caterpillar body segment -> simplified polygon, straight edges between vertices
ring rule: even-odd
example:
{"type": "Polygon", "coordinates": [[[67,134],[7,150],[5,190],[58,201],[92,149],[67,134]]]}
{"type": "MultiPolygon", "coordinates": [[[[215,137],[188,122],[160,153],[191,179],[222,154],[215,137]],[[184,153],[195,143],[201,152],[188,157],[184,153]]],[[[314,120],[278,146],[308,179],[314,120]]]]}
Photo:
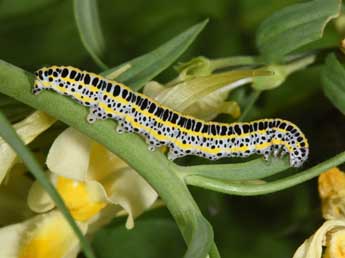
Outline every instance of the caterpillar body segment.
{"type": "Polygon", "coordinates": [[[309,152],[308,141],[299,128],[291,122],[281,119],[263,119],[247,123],[236,123],[228,124],[213,122],[206,122],[177,112],[160,104],[154,100],[140,93],[134,92],[128,87],[118,82],[106,79],[98,75],[67,66],[53,66],[46,68],[42,68],[35,73],[37,77],[32,91],[36,95],[44,89],[49,89],[72,98],[82,105],[91,108],[87,120],[91,123],[96,121],[110,118],[118,121],[117,132],[133,132],[144,136],[151,150],[164,145],[169,147],[168,158],[172,160],[187,155],[194,155],[214,160],[224,157],[246,157],[253,154],[263,155],[267,160],[271,153],[275,156],[289,154],[290,166],[299,167],[307,160],[309,152]]]}

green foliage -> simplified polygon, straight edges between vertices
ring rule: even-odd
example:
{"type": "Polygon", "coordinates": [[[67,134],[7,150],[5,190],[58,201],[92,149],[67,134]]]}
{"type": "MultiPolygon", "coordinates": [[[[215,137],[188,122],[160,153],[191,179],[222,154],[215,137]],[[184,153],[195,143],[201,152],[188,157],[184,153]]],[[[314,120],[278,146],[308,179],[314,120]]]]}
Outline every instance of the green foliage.
{"type": "Polygon", "coordinates": [[[275,13],[261,24],[257,34],[257,45],[260,51],[265,58],[270,61],[274,61],[279,59],[285,55],[302,46],[321,38],[325,27],[330,20],[338,16],[340,12],[341,4],[341,0],[332,0],[328,1],[320,0],[315,0],[304,3],[301,3],[287,7],[275,13]]]}
{"type": "Polygon", "coordinates": [[[172,39],[154,50],[142,56],[138,57],[119,66],[113,68],[102,73],[102,75],[106,76],[126,65],[130,65],[130,70],[120,75],[117,79],[118,80],[128,84],[132,89],[138,90],[143,87],[145,83],[152,79],[161,72],[174,62],[191,44],[207,23],[207,20],[195,25],[172,39]]]}
{"type": "Polygon", "coordinates": [[[93,0],[74,0],[74,9],[76,22],[82,42],[83,42],[84,46],[97,64],[104,69],[108,67],[102,62],[100,57],[104,54],[105,46],[103,35],[100,24],[99,18],[98,16],[97,1],[93,0]]]}
{"type": "Polygon", "coordinates": [[[161,218],[145,218],[137,222],[135,227],[133,230],[129,231],[125,228],[124,223],[114,223],[99,231],[94,242],[95,252],[99,258],[112,258],[116,255],[124,257],[140,258],[143,257],[160,258],[164,252],[164,257],[170,258],[181,257],[183,253],[183,242],[179,235],[178,229],[171,219],[165,218],[161,218]],[[114,251],[114,246],[117,246],[115,253],[114,251]],[[158,239],[157,236],[157,232],[160,232],[158,239]],[[120,245],[117,243],[125,243],[120,245]]]}
{"type": "Polygon", "coordinates": [[[322,75],[323,87],[325,94],[336,107],[345,115],[345,71],[343,66],[339,63],[334,54],[330,54],[327,58],[324,66],[322,71],[322,75]]]}
{"type": "MultiPolygon", "coordinates": [[[[177,229],[168,215],[158,218],[155,210],[142,219],[138,219],[136,228],[128,233],[120,223],[112,223],[97,233],[93,245],[98,257],[178,257],[184,254],[188,258],[221,257],[291,257],[298,242],[289,240],[296,235],[303,235],[299,242],[311,233],[320,217],[311,209],[318,209],[319,205],[314,185],[304,184],[298,192],[287,189],[312,179],[327,169],[345,162],[343,131],[339,132],[333,124],[333,119],[344,125],[344,118],[335,112],[320,91],[320,65],[323,90],[330,101],[345,115],[345,73],[341,58],[334,57],[335,48],[323,49],[308,45],[324,40],[327,33],[331,34],[331,45],[336,47],[339,32],[331,27],[330,20],[339,16],[341,0],[316,0],[303,2],[270,0],[270,4],[257,0],[233,1],[175,1],[167,3],[135,0],[131,2],[94,1],[32,1],[18,1],[0,1],[0,59],[0,77],[0,110],[12,121],[18,121],[34,109],[42,110],[99,142],[125,161],[150,183],[159,194],[176,224],[177,229]],[[91,125],[86,122],[87,109],[69,99],[50,92],[44,92],[38,97],[31,94],[34,77],[31,71],[45,64],[70,64],[89,70],[99,70],[104,77],[119,69],[129,67],[117,79],[140,91],[151,79],[170,80],[173,73],[169,68],[177,61],[202,55],[217,57],[214,59],[201,59],[208,64],[209,84],[221,87],[213,80],[220,76],[223,84],[232,81],[214,73],[225,70],[230,75],[237,68],[262,69],[267,76],[256,78],[252,88],[241,87],[231,92],[229,99],[238,101],[244,110],[238,121],[246,121],[260,117],[281,116],[300,123],[311,144],[311,160],[300,171],[289,169],[287,159],[271,159],[268,163],[260,158],[248,160],[229,159],[216,162],[187,157],[177,163],[170,162],[160,151],[150,152],[142,138],[134,134],[115,134],[115,121],[100,121],[91,125]],[[268,197],[254,198],[250,205],[239,198],[226,197],[215,192],[244,196],[274,193],[285,189],[287,191],[268,197]],[[330,137],[330,132],[338,132],[336,141],[322,142],[319,138],[330,137]],[[281,212],[290,202],[292,198],[300,201],[288,211],[281,212]],[[278,218],[285,222],[272,229],[269,222],[278,218]],[[260,56],[237,56],[255,51],[255,41],[260,56]],[[248,220],[248,215],[263,214],[263,220],[248,220]],[[190,192],[188,185],[209,190],[190,192]],[[273,231],[280,236],[281,242],[272,241],[273,231]],[[253,237],[250,243],[243,243],[250,233],[253,237]],[[312,118],[322,121],[316,127],[312,118]],[[275,207],[281,207],[275,214],[270,211],[275,207]],[[304,45],[313,53],[301,50],[304,45]],[[167,249],[174,249],[171,253],[165,254],[167,249]],[[307,220],[308,228],[301,226],[307,220]],[[178,227],[183,237],[176,232],[178,227]],[[329,116],[329,109],[335,115],[329,116]],[[183,238],[187,246],[181,243],[183,238]]],[[[30,147],[23,146],[0,114],[0,134],[20,155],[30,170],[43,184],[73,225],[73,220],[63,207],[61,199],[47,182],[29,151],[30,147]]],[[[87,243],[77,230],[86,256],[93,257],[87,243]]],[[[202,82],[203,71],[199,74],[194,74],[196,82],[202,82]]],[[[195,91],[204,90],[195,83],[195,91]]],[[[187,61],[180,69],[191,64],[187,61]]],[[[181,92],[175,89],[175,97],[181,92]]],[[[218,119],[228,121],[228,117],[218,119]]]]}

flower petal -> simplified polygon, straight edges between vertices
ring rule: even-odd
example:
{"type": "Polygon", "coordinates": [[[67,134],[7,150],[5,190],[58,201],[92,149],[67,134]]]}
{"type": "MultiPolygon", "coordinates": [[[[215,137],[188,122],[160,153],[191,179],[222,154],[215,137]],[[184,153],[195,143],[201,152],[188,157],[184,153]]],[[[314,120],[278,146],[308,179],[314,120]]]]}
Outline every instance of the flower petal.
{"type": "Polygon", "coordinates": [[[87,175],[87,180],[95,180],[99,181],[113,173],[119,169],[129,166],[122,160],[103,146],[93,141],[90,156],[90,161],[88,170],[87,175]]]}
{"type": "Polygon", "coordinates": [[[39,213],[46,212],[54,208],[55,207],[55,203],[54,202],[49,195],[37,180],[32,185],[29,192],[27,199],[28,206],[29,206],[32,211],[39,213]]]}
{"type": "Polygon", "coordinates": [[[345,229],[345,221],[343,220],[329,220],[324,223],[320,228],[297,249],[293,257],[294,258],[321,258],[322,252],[322,247],[325,243],[326,239],[326,234],[332,230],[332,229],[341,227],[345,229]]]}
{"type": "Polygon", "coordinates": [[[325,172],[320,175],[318,180],[320,197],[323,199],[331,197],[333,195],[338,195],[340,192],[345,191],[345,173],[344,173],[336,167],[334,167],[325,172]]]}
{"type": "Polygon", "coordinates": [[[233,89],[245,83],[238,83],[243,80],[248,83],[252,80],[248,77],[252,77],[272,74],[268,71],[260,70],[237,70],[233,71],[203,76],[181,82],[174,86],[167,89],[159,94],[156,98],[157,101],[177,110],[178,111],[183,111],[194,103],[214,92],[218,90],[222,92],[226,91],[228,92],[233,89]]]}
{"type": "MultiPolygon", "coordinates": [[[[79,249],[79,243],[78,239],[75,235],[70,226],[61,213],[57,211],[53,211],[43,215],[36,216],[33,218],[22,223],[17,224],[5,227],[0,229],[0,257],[5,258],[71,258],[75,257],[79,249]]],[[[77,223],[84,234],[87,229],[87,225],[82,223],[77,223]]]]}
{"type": "MultiPolygon", "coordinates": [[[[228,94],[231,89],[231,85],[228,87],[230,88],[224,87],[219,90],[214,91],[207,95],[198,99],[193,99],[187,106],[184,110],[180,110],[189,115],[191,115],[204,120],[211,120],[221,113],[229,114],[235,118],[237,118],[240,114],[240,109],[238,103],[233,101],[226,102],[228,94]]],[[[173,90],[175,86],[171,87],[165,87],[155,81],[151,81],[145,85],[144,94],[156,99],[163,101],[165,95],[170,94],[169,91],[173,90]]],[[[177,109],[177,104],[172,102],[171,100],[168,104],[171,102],[171,108],[177,109]]],[[[244,80],[243,84],[250,82],[250,80],[244,80]]]]}
{"type": "Polygon", "coordinates": [[[89,165],[91,146],[92,142],[89,138],[78,131],[72,128],[68,128],[57,137],[54,142],[49,151],[46,162],[49,170],[58,175],[78,180],[84,180],[87,176],[87,172],[89,165]]]}
{"type": "Polygon", "coordinates": [[[185,113],[204,120],[208,121],[213,119],[220,114],[230,114],[234,118],[238,118],[240,115],[240,108],[238,103],[234,101],[226,101],[227,96],[229,92],[222,92],[216,91],[204,97],[190,106],[184,110],[185,113]]]}
{"type": "Polygon", "coordinates": [[[197,76],[205,76],[210,75],[213,71],[212,65],[212,61],[202,56],[201,56],[194,58],[187,62],[177,64],[174,68],[179,72],[179,76],[178,79],[180,80],[184,80],[197,76]]]}
{"type": "Polygon", "coordinates": [[[105,197],[105,193],[100,185],[96,183],[92,182],[83,182],[59,176],[55,179],[56,183],[56,187],[58,191],[62,197],[66,205],[74,218],[79,221],[87,221],[98,213],[106,206],[105,197]]]}
{"type": "Polygon", "coordinates": [[[319,186],[319,191],[322,203],[322,212],[325,219],[345,219],[345,174],[336,167],[325,172],[319,176],[318,184],[319,186]]]}
{"type": "MultiPolygon", "coordinates": [[[[25,144],[32,142],[36,137],[49,128],[56,120],[43,112],[39,111],[36,111],[22,121],[15,124],[14,127],[17,133],[25,144]]],[[[15,163],[17,155],[4,140],[0,137],[0,185],[3,180],[5,176],[8,171],[15,163]]]]}
{"type": "Polygon", "coordinates": [[[139,215],[148,208],[154,203],[158,196],[152,187],[139,175],[131,168],[127,167],[122,169],[111,175],[105,180],[101,182],[104,186],[108,195],[108,198],[111,203],[120,205],[124,209],[128,212],[128,218],[126,224],[126,228],[130,229],[134,227],[134,217],[139,215]]]}
{"type": "Polygon", "coordinates": [[[345,240],[345,228],[341,228],[339,229],[334,229],[332,233],[328,242],[327,240],[327,247],[325,251],[324,258],[345,258],[345,244],[344,246],[345,240]]]}

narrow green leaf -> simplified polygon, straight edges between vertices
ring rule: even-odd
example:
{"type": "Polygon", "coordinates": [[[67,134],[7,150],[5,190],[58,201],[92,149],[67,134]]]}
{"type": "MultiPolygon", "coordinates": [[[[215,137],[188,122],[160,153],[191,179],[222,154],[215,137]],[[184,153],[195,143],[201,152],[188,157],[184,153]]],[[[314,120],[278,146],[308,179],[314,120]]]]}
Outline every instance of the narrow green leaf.
{"type": "Polygon", "coordinates": [[[128,64],[132,67],[115,79],[125,83],[135,90],[139,90],[144,84],[153,78],[168,67],[189,47],[196,37],[202,30],[205,26],[209,20],[206,20],[193,26],[187,30],[176,36],[172,39],[150,52],[118,66],[102,73],[103,76],[106,76],[110,74],[121,67],[128,64]]]}
{"type": "Polygon", "coordinates": [[[321,77],[323,85],[323,89],[325,94],[334,105],[345,115],[345,71],[344,67],[340,64],[334,54],[330,54],[326,59],[326,62],[322,69],[321,73],[321,77]]]}
{"type": "Polygon", "coordinates": [[[304,3],[301,3],[289,6],[275,13],[264,21],[259,28],[257,34],[257,45],[262,55],[269,61],[275,61],[281,58],[286,54],[298,48],[321,38],[325,27],[328,22],[339,15],[341,8],[341,0],[315,0],[304,3]]]}
{"type": "Polygon", "coordinates": [[[43,170],[35,159],[31,152],[27,148],[16,133],[15,131],[4,115],[0,111],[0,135],[13,149],[24,162],[27,167],[48,193],[54,201],[56,205],[60,210],[63,214],[75,233],[79,239],[86,256],[89,258],[93,258],[95,257],[90,246],[84,237],[78,226],[69,212],[62,199],[59,194],[54,187],[47,178],[43,170]]]}
{"type": "Polygon", "coordinates": [[[196,219],[195,224],[193,228],[194,233],[192,235],[191,241],[188,243],[189,245],[187,252],[184,257],[185,258],[203,257],[203,253],[204,254],[209,252],[213,243],[213,231],[211,226],[207,220],[203,217],[201,216],[196,219]]]}
{"type": "Polygon", "coordinates": [[[77,26],[82,42],[84,46],[91,56],[97,65],[98,65],[103,69],[107,69],[107,65],[102,62],[101,57],[103,53],[105,47],[103,34],[101,28],[98,12],[97,4],[97,0],[74,0],[74,14],[77,26]]]}

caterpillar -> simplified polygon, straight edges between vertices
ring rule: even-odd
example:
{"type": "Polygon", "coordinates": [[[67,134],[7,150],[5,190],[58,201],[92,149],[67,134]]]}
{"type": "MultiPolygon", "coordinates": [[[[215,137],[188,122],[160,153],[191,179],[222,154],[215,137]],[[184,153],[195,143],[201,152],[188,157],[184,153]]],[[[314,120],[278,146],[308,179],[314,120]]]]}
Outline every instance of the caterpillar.
{"type": "Polygon", "coordinates": [[[214,122],[207,122],[176,112],[171,109],[140,93],[135,92],[123,84],[80,69],[69,66],[53,66],[41,68],[35,72],[36,78],[32,91],[36,96],[43,90],[52,90],[60,94],[69,96],[77,102],[90,109],[87,118],[88,123],[93,123],[97,120],[110,118],[118,121],[117,132],[132,132],[145,136],[148,147],[152,152],[156,148],[164,145],[169,147],[168,158],[171,160],[188,155],[194,155],[214,160],[225,157],[246,157],[252,154],[261,154],[267,160],[271,154],[275,156],[289,154],[290,166],[299,167],[307,160],[309,152],[308,142],[305,136],[297,126],[289,121],[277,118],[271,119],[262,119],[247,123],[233,123],[229,124],[214,122]]]}

